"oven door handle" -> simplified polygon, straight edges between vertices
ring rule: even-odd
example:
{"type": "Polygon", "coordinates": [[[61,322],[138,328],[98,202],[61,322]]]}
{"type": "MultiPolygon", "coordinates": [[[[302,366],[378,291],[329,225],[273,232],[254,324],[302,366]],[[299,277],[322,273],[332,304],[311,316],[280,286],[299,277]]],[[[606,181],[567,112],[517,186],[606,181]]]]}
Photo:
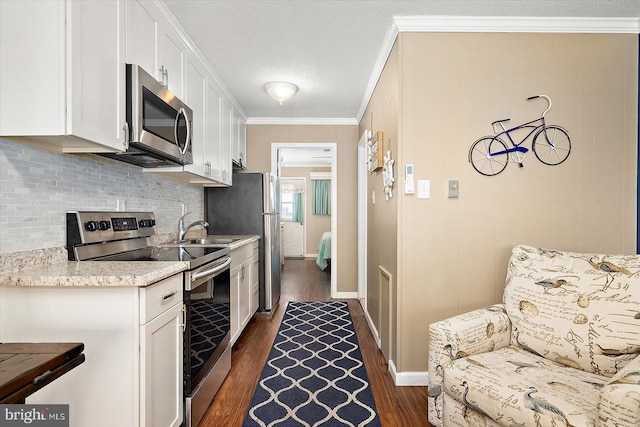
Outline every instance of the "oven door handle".
{"type": "Polygon", "coordinates": [[[231,263],[231,258],[227,259],[224,263],[209,270],[202,271],[192,275],[191,279],[194,280],[210,275],[215,274],[227,268],[231,263]]]}

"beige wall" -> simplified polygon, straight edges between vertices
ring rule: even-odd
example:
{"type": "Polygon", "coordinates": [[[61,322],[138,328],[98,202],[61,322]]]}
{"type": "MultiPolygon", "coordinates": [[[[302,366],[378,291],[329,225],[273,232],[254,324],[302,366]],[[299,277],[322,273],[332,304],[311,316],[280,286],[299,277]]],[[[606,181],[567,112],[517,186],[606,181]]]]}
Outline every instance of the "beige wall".
{"type": "Polygon", "coordinates": [[[337,264],[332,264],[332,272],[337,275],[337,292],[357,292],[357,144],[359,139],[358,126],[313,126],[291,125],[248,125],[247,130],[247,172],[271,171],[271,143],[337,143],[337,165],[338,227],[336,240],[339,260],[337,264]]]}
{"type": "MultiPolygon", "coordinates": [[[[397,188],[402,188],[404,165],[414,163],[416,180],[431,180],[431,199],[421,200],[415,195],[393,195],[398,212],[396,225],[384,220],[384,234],[369,233],[371,245],[382,245],[397,224],[398,318],[395,363],[398,371],[427,371],[428,323],[501,300],[510,248],[519,243],[566,250],[623,253],[635,253],[637,149],[638,37],[633,34],[473,34],[401,33],[396,45],[399,66],[392,57],[387,65],[389,74],[399,67],[399,145],[396,155],[397,188]],[[491,133],[491,121],[510,117],[513,125],[533,119],[545,108],[542,100],[526,102],[528,95],[549,94],[554,104],[546,119],[568,129],[574,146],[567,162],[553,167],[541,164],[531,152],[526,155],[523,169],[512,163],[498,176],[486,177],[476,173],[467,160],[469,148],[475,139],[491,133]],[[446,190],[448,179],[460,180],[460,198],[447,199],[446,190]]],[[[384,123],[375,119],[389,107],[380,100],[391,93],[382,78],[370,105],[374,118],[374,131],[384,123]]],[[[377,206],[371,215],[382,214],[384,208],[377,206]]],[[[377,263],[381,257],[370,257],[369,262],[377,263]]],[[[367,114],[360,125],[366,127],[367,114]]],[[[394,261],[390,254],[384,262],[394,261]]]]}
{"type": "Polygon", "coordinates": [[[305,225],[306,241],[304,251],[304,255],[309,254],[318,254],[318,246],[323,233],[331,230],[331,215],[314,215],[312,209],[312,202],[313,196],[312,183],[310,179],[310,172],[330,172],[332,168],[324,168],[282,167],[281,174],[282,177],[299,177],[305,179],[305,208],[303,221],[305,225]]]}
{"type": "MultiPolygon", "coordinates": [[[[398,283],[397,256],[397,233],[398,223],[397,219],[399,190],[398,183],[395,184],[394,195],[389,201],[385,200],[382,177],[382,169],[369,175],[367,205],[367,234],[368,238],[367,257],[367,311],[380,337],[382,353],[389,359],[396,361],[395,345],[397,330],[397,289],[398,283]],[[392,277],[389,281],[381,273],[380,266],[392,277]],[[372,192],[375,192],[375,205],[372,198],[372,192]]],[[[399,79],[399,51],[397,42],[390,54],[382,74],[360,124],[360,134],[366,129],[383,132],[384,150],[390,150],[392,158],[396,159],[395,174],[398,178],[398,101],[399,79]]]]}

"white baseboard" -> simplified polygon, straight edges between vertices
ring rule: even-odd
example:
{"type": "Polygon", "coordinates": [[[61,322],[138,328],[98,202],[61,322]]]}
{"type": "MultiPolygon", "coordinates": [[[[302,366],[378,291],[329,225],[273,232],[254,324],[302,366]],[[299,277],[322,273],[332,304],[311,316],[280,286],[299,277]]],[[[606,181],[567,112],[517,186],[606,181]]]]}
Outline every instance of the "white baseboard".
{"type": "Polygon", "coordinates": [[[371,332],[378,348],[381,348],[381,340],[378,332],[369,314],[365,309],[364,311],[365,317],[369,326],[371,332]]]}
{"type": "Polygon", "coordinates": [[[395,386],[428,386],[428,372],[424,371],[403,372],[397,373],[395,365],[391,359],[388,363],[390,372],[392,376],[395,386]]]}
{"type": "Polygon", "coordinates": [[[335,296],[333,296],[333,298],[338,299],[357,299],[358,297],[358,293],[356,292],[337,292],[335,296]]]}

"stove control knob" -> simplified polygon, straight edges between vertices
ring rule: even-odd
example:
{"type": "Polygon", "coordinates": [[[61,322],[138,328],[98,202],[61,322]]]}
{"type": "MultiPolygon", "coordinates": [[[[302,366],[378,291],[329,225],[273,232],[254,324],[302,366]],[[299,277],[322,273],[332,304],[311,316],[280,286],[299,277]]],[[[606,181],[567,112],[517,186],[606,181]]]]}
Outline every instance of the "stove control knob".
{"type": "Polygon", "coordinates": [[[154,224],[155,226],[155,221],[148,219],[143,219],[139,221],[139,225],[141,228],[152,227],[154,224]]]}
{"type": "Polygon", "coordinates": [[[89,222],[85,223],[85,228],[86,230],[91,232],[95,231],[99,229],[99,223],[96,221],[87,221],[89,222]]]}
{"type": "Polygon", "coordinates": [[[103,220],[99,222],[99,229],[105,231],[103,230],[107,230],[111,228],[111,225],[109,221],[103,220]]]}

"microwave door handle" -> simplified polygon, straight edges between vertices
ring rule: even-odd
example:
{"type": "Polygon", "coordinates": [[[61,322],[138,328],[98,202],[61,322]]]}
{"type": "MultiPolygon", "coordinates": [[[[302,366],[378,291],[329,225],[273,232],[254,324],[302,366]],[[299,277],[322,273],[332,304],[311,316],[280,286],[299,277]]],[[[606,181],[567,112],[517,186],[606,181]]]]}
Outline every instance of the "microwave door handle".
{"type": "Polygon", "coordinates": [[[174,136],[176,144],[178,144],[178,126],[180,114],[184,116],[187,128],[187,132],[185,144],[184,148],[180,150],[183,156],[186,152],[190,142],[191,130],[190,123],[187,116],[185,109],[181,107],[177,114],[176,119],[174,125],[174,136]]]}
{"type": "Polygon", "coordinates": [[[181,108],[184,112],[185,122],[186,122],[187,130],[186,140],[184,149],[182,150],[182,154],[185,155],[191,142],[191,123],[184,108],[181,108]]]}

